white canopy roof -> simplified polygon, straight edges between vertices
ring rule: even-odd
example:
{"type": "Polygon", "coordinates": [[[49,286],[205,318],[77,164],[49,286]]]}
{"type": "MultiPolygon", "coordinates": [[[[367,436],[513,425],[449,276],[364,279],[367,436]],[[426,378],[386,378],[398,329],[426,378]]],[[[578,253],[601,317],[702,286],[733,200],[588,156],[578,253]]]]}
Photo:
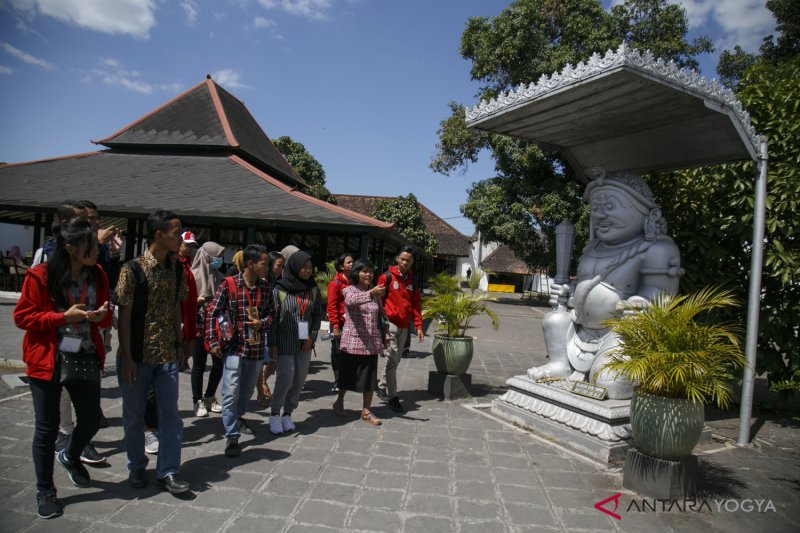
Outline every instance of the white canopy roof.
{"type": "Polygon", "coordinates": [[[569,65],[561,72],[524,86],[467,110],[467,126],[536,142],[544,148],[561,152],[584,182],[592,175],[591,168],[599,165],[609,172],[621,171],[642,172],[653,170],[670,170],[757,158],[760,140],[743,108],[733,93],[715,80],[709,81],[693,71],[678,68],[674,62],[655,59],[650,52],[641,53],[623,43],[616,51],[609,50],[603,57],[595,53],[589,60],[574,67],[569,65]]]}

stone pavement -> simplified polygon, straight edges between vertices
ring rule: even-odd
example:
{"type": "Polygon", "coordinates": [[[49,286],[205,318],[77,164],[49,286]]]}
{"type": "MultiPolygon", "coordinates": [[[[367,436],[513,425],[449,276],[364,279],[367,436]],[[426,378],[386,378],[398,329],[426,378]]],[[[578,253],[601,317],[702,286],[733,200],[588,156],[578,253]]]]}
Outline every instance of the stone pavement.
{"type": "MultiPolygon", "coordinates": [[[[110,457],[106,468],[91,468],[92,486],[86,490],[73,487],[57,465],[55,482],[65,509],[63,517],[47,521],[36,518],[34,478],[30,455],[33,415],[29,394],[0,400],[0,531],[230,531],[403,531],[407,532],[646,531],[650,533],[674,531],[800,531],[800,455],[797,443],[797,418],[758,418],[757,447],[741,448],[730,445],[724,436],[735,432],[735,413],[710,413],[711,424],[721,437],[699,451],[706,478],[706,505],[674,503],[670,509],[651,511],[638,496],[622,489],[621,469],[606,469],[490,416],[487,407],[508,377],[544,360],[540,324],[545,309],[510,300],[493,305],[501,318],[501,330],[493,333],[486,320],[477,320],[471,333],[476,337],[476,357],[471,366],[475,397],[461,402],[442,402],[427,396],[427,372],[432,368],[429,337],[423,344],[411,343],[414,357],[401,360],[400,385],[408,414],[396,417],[380,402],[373,410],[385,423],[377,429],[357,419],[360,400],[354,393],[346,397],[347,419],[332,415],[327,343],[320,343],[297,414],[298,432],[280,437],[269,434],[263,410],[249,416],[256,421],[256,436],[242,438],[244,453],[237,459],[224,458],[221,420],[217,414],[201,420],[192,416],[188,374],[182,374],[180,403],[185,425],[182,476],[193,485],[190,495],[178,498],[155,488],[152,479],[149,488],[134,491],[127,483],[121,424],[121,401],[114,376],[103,379],[103,406],[112,426],[99,432],[95,442],[98,450],[110,457]],[[618,494],[618,520],[593,508],[595,503],[618,494]]],[[[0,327],[5,335],[17,335],[16,343],[5,337],[0,346],[17,346],[21,336],[12,329],[9,305],[0,305],[0,327]]],[[[17,350],[0,354],[12,360],[17,350]]],[[[614,510],[613,500],[604,507],[614,510]]]]}

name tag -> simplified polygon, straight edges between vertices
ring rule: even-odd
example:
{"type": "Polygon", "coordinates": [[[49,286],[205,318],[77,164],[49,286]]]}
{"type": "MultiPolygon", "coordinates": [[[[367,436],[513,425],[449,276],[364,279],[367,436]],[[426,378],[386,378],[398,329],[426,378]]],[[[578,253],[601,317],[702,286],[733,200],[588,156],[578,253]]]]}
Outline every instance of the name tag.
{"type": "Polygon", "coordinates": [[[309,326],[308,322],[304,321],[300,321],[298,324],[298,340],[307,340],[309,337],[309,326]]]}
{"type": "Polygon", "coordinates": [[[65,335],[62,339],[59,348],[61,351],[69,353],[76,353],[80,351],[82,341],[82,337],[76,337],[65,335]]]}

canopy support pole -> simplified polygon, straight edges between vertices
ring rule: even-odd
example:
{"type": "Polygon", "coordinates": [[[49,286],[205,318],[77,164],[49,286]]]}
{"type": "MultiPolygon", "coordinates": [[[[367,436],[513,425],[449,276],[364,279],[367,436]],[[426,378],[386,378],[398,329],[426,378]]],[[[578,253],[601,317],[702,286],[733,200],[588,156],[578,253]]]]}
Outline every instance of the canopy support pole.
{"type": "Polygon", "coordinates": [[[751,419],[753,403],[753,394],[756,363],[759,317],[761,302],[761,286],[765,224],[765,205],[767,189],[768,147],[767,141],[762,139],[759,146],[759,157],[758,162],[759,172],[755,187],[753,233],[746,332],[745,353],[747,364],[744,370],[740,408],[740,418],[737,445],[746,445],[750,443],[751,437],[751,419]]]}

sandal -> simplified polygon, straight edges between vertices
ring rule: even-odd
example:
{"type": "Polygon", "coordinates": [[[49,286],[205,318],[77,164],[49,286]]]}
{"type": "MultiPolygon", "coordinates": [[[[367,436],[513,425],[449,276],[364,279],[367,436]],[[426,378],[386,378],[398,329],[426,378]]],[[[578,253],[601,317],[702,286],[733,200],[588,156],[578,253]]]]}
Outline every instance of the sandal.
{"type": "Polygon", "coordinates": [[[270,403],[271,398],[263,395],[259,394],[257,401],[257,403],[260,407],[265,408],[269,407],[271,402],[270,403]]]}
{"type": "Polygon", "coordinates": [[[382,425],[382,421],[375,416],[372,412],[368,410],[364,410],[361,416],[362,420],[367,422],[374,426],[378,426],[382,425]]]}
{"type": "Polygon", "coordinates": [[[346,413],[344,409],[343,404],[342,402],[337,401],[335,402],[334,402],[332,408],[333,406],[334,413],[338,416],[346,416],[346,413]]]}

